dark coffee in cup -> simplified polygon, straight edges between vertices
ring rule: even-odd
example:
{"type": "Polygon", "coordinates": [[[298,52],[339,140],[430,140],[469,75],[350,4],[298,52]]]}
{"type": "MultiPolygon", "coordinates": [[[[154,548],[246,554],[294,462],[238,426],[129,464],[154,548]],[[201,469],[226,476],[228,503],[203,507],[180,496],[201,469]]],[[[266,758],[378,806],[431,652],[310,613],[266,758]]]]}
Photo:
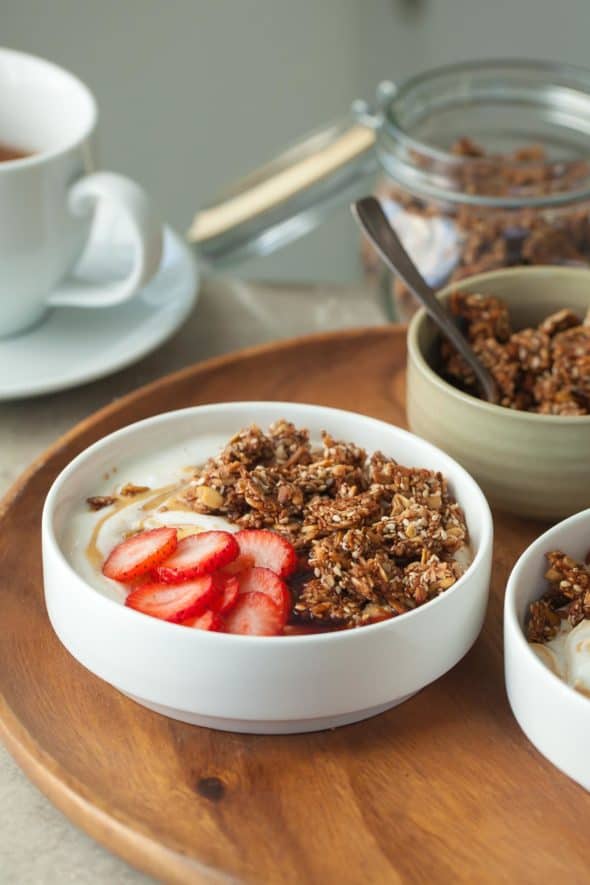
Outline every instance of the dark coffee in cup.
{"type": "Polygon", "coordinates": [[[3,162],[18,160],[31,156],[32,152],[23,150],[20,148],[16,147],[4,142],[0,142],[0,163],[3,162]]]}

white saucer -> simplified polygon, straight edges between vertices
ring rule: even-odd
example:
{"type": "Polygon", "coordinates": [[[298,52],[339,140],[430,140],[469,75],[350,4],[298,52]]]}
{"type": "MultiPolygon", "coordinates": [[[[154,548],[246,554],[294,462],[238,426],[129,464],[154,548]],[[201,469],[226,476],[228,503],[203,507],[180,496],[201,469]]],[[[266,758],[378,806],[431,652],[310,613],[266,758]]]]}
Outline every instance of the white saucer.
{"type": "MultiPolygon", "coordinates": [[[[192,309],[198,293],[198,274],[192,254],[177,234],[166,227],[162,262],[159,271],[149,284],[128,303],[105,309],[53,308],[40,324],[16,337],[0,340],[0,400],[32,397],[73,387],[101,378],[133,363],[158,347],[178,329],[192,309]]],[[[124,225],[105,211],[96,221],[89,245],[79,267],[78,275],[95,283],[123,277],[132,258],[124,225]]]]}

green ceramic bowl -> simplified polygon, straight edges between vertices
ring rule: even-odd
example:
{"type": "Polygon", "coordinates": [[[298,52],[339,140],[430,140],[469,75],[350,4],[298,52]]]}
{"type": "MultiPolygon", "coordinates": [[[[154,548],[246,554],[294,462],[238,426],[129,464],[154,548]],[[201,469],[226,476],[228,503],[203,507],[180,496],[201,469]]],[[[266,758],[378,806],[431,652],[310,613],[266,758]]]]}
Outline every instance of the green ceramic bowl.
{"type": "MultiPolygon", "coordinates": [[[[407,412],[411,430],[442,449],[458,461],[474,476],[492,503],[502,509],[519,515],[556,521],[590,506],[590,416],[574,417],[549,416],[517,411],[489,404],[454,388],[439,376],[433,368],[437,331],[424,310],[420,310],[410,323],[408,335],[407,412]]],[[[590,306],[590,270],[554,267],[505,269],[468,278],[445,288],[438,296],[444,300],[455,290],[498,295],[508,304],[515,329],[537,324],[555,310],[570,307],[583,316],[590,306]]]]}

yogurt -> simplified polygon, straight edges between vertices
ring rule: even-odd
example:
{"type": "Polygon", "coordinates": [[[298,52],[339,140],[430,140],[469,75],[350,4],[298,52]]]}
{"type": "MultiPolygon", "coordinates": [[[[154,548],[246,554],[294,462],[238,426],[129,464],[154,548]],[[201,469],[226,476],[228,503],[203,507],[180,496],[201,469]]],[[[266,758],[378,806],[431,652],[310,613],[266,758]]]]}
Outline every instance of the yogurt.
{"type": "Polygon", "coordinates": [[[552,639],[546,643],[531,643],[531,647],[540,659],[558,676],[578,691],[590,697],[590,620],[583,620],[573,628],[567,619],[562,621],[558,634],[552,639]]]}
{"type": "Polygon", "coordinates": [[[197,513],[182,506],[179,495],[193,480],[194,466],[201,464],[221,450],[228,439],[223,436],[203,435],[191,442],[171,446],[164,451],[149,454],[113,465],[81,499],[75,507],[64,535],[63,546],[65,554],[74,569],[86,582],[105,595],[120,602],[124,601],[127,591],[122,585],[103,576],[101,567],[108,554],[128,533],[164,526],[178,526],[180,537],[199,531],[218,530],[236,532],[239,527],[220,517],[197,513]],[[120,497],[116,503],[98,511],[91,511],[85,498],[91,495],[113,496],[127,483],[148,487],[146,491],[131,497],[120,497]]]}

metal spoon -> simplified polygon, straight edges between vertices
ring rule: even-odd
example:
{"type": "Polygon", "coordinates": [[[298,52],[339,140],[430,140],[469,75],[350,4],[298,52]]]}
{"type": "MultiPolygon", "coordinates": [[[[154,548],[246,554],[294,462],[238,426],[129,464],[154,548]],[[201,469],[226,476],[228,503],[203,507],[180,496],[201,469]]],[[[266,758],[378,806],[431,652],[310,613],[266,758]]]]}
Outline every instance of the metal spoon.
{"type": "Polygon", "coordinates": [[[423,305],[442,333],[454,346],[474,372],[484,397],[488,402],[498,404],[499,394],[496,383],[487,368],[481,363],[468,342],[430,286],[425,281],[402,245],[377,199],[371,196],[360,199],[351,205],[352,212],[387,266],[401,278],[413,294],[423,305]]]}

